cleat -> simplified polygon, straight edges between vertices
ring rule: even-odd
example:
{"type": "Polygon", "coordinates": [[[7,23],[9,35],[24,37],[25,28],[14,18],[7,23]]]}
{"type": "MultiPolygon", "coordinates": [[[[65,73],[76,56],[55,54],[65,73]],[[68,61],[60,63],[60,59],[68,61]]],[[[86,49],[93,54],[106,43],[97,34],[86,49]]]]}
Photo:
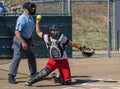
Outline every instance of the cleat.
{"type": "Polygon", "coordinates": [[[51,75],[54,82],[55,83],[62,83],[60,76],[57,77],[58,74],[56,73],[55,73],[51,74],[51,75]]]}
{"type": "Polygon", "coordinates": [[[71,79],[66,81],[65,81],[61,84],[64,85],[71,85],[72,84],[71,79]]]}

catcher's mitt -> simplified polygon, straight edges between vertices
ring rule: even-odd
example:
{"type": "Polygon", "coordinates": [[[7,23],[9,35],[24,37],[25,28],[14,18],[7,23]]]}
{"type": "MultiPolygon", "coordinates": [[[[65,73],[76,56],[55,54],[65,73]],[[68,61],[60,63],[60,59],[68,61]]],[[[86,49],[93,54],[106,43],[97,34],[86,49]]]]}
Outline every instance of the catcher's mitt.
{"type": "Polygon", "coordinates": [[[81,51],[83,56],[86,57],[90,57],[95,53],[94,50],[94,49],[84,46],[82,47],[80,47],[80,51],[81,51]]]}

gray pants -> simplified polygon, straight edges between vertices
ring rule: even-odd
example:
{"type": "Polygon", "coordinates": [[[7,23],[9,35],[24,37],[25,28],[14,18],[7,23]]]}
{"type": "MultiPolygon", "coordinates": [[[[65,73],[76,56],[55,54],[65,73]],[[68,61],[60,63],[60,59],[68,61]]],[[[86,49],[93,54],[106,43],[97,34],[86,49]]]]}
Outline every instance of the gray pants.
{"type": "Polygon", "coordinates": [[[37,71],[36,65],[36,61],[34,53],[31,51],[30,46],[29,45],[28,50],[24,51],[26,50],[22,50],[20,41],[18,40],[16,36],[15,36],[13,40],[13,44],[12,47],[14,50],[13,57],[11,61],[10,68],[9,66],[9,71],[8,75],[11,75],[16,76],[18,69],[18,68],[21,58],[22,53],[24,52],[25,54],[28,58],[28,62],[30,74],[31,76],[35,74],[37,71]]]}

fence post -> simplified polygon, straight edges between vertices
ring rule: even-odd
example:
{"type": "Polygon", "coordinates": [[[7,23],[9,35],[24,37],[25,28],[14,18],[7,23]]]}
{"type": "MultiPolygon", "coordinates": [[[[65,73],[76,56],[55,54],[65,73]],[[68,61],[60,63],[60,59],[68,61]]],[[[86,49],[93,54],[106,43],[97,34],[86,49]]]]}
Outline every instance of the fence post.
{"type": "Polygon", "coordinates": [[[107,26],[108,30],[108,57],[110,57],[110,30],[111,26],[110,17],[110,0],[108,0],[108,28],[107,26]]]}
{"type": "Polygon", "coordinates": [[[71,0],[68,0],[68,16],[71,16],[71,0]]]}

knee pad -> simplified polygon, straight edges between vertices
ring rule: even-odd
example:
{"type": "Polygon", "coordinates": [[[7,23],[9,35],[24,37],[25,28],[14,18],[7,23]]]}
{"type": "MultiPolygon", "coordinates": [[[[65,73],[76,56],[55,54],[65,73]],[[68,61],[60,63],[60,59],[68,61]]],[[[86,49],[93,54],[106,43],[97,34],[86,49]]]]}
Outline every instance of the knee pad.
{"type": "Polygon", "coordinates": [[[38,77],[41,78],[48,76],[51,72],[52,71],[48,68],[46,67],[44,68],[39,72],[38,77]]]}

